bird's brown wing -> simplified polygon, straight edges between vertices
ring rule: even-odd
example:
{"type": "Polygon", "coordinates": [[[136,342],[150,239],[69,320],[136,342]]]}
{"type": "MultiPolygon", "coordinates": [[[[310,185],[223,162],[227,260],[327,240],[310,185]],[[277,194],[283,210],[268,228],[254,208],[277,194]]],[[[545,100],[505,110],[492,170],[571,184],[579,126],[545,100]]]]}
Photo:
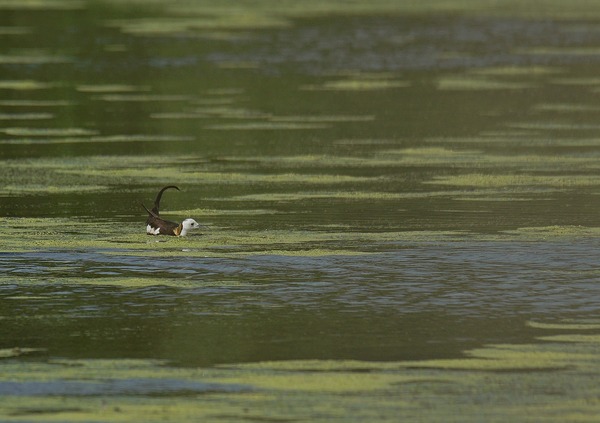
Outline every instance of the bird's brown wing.
{"type": "Polygon", "coordinates": [[[159,229],[159,234],[164,235],[172,235],[174,236],[179,234],[179,228],[180,224],[175,222],[165,220],[158,217],[149,216],[146,222],[153,230],[159,229]]]}
{"type": "Polygon", "coordinates": [[[180,224],[175,222],[165,220],[159,217],[159,215],[152,210],[148,210],[144,204],[141,204],[147,212],[148,216],[146,223],[148,225],[154,230],[159,229],[159,234],[166,235],[173,235],[175,236],[179,234],[181,230],[180,228],[180,224]]]}

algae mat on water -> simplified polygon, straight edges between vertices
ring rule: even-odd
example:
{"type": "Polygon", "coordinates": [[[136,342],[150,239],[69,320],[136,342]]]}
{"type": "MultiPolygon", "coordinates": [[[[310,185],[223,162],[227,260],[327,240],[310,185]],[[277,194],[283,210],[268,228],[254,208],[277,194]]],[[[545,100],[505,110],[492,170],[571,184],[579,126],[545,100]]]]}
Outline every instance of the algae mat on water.
{"type": "Polygon", "coordinates": [[[57,250],[68,251],[99,251],[105,254],[160,256],[218,257],[260,255],[284,255],[303,256],[367,254],[384,250],[394,250],[408,246],[437,242],[491,241],[499,243],[517,241],[525,242],[566,239],[599,238],[600,229],[580,226],[562,226],[526,227],[495,234],[481,234],[464,231],[411,231],[365,232],[348,231],[335,227],[312,230],[244,230],[221,228],[210,228],[186,237],[156,237],[146,235],[143,221],[137,226],[122,227],[109,219],[99,219],[34,218],[0,218],[0,236],[3,240],[0,252],[11,253],[57,250]]]}
{"type": "Polygon", "coordinates": [[[540,335],[538,342],[524,345],[491,345],[467,352],[465,358],[456,359],[390,362],[331,360],[282,361],[224,365],[208,368],[182,368],[160,360],[99,360],[44,358],[44,351],[26,350],[33,355],[28,360],[9,354],[0,362],[0,417],[4,421],[82,422],[87,421],[143,421],[147,422],[215,420],[229,422],[252,420],[261,421],[456,421],[464,422],[479,421],[497,422],[512,421],[595,421],[600,409],[600,386],[596,382],[600,374],[598,322],[530,322],[540,335]]]}

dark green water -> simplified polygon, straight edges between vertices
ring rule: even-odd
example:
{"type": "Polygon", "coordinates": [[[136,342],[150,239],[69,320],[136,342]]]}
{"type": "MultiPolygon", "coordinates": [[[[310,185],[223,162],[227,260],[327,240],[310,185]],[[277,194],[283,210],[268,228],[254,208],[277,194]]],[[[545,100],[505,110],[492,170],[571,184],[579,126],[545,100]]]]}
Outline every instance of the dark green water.
{"type": "MultiPolygon", "coordinates": [[[[6,376],[0,383],[1,393],[42,403],[4,403],[6,420],[46,421],[63,414],[64,421],[117,420],[136,406],[151,414],[152,396],[164,391],[183,404],[194,393],[218,392],[236,412],[204,415],[220,421],[275,418],[297,420],[393,420],[397,415],[441,419],[448,409],[430,414],[416,406],[422,395],[397,381],[375,394],[354,417],[351,411],[302,414],[330,398],[295,401],[275,388],[273,398],[263,403],[246,402],[243,392],[268,389],[248,375],[211,374],[212,366],[313,359],[316,363],[364,361],[369,373],[389,375],[375,363],[462,358],[471,350],[493,344],[538,345],[540,337],[570,329],[596,333],[600,296],[597,252],[600,246],[599,103],[600,32],[592,21],[429,13],[390,13],[376,7],[369,13],[299,13],[243,4],[237,14],[176,3],[174,7],[98,2],[48,2],[26,7],[0,1],[0,350],[5,352],[6,376]],[[191,216],[210,227],[183,240],[146,237],[142,201],[148,206],[159,188],[170,183],[183,189],[165,193],[161,209],[174,221],[191,216]],[[59,375],[47,386],[44,367],[24,377],[17,366],[69,364],[86,367],[90,360],[115,360],[130,371],[128,360],[162,360],[153,383],[110,366],[99,374],[59,375]],[[243,385],[185,384],[179,374],[160,375],[168,365],[243,385]],[[67,402],[82,388],[89,403],[74,408],[54,403],[54,393],[67,402]],[[551,331],[530,322],[568,325],[551,331]],[[253,406],[278,412],[246,415],[253,406]],[[118,400],[109,417],[98,412],[118,400]],[[36,349],[23,357],[14,347],[36,349]],[[414,398],[408,409],[396,401],[414,398]],[[99,386],[77,385],[90,378],[99,386]],[[573,321],[590,325],[573,329],[573,321]]],[[[537,389],[509,390],[515,409],[486,421],[528,414],[520,399],[529,396],[541,408],[553,402],[551,393],[540,399],[537,389]]],[[[471,406],[479,401],[468,393],[438,387],[450,405],[454,394],[471,406]]],[[[502,409],[503,390],[481,400],[502,409]]],[[[330,392],[330,381],[318,379],[314,393],[330,392]]],[[[573,416],[565,410],[549,413],[564,422],[573,416]]],[[[582,408],[590,417],[597,411],[597,402],[582,408]]],[[[462,417],[476,419],[475,407],[462,417]]],[[[596,395],[589,390],[572,401],[596,395]]],[[[180,422],[200,416],[191,411],[180,422]]]]}

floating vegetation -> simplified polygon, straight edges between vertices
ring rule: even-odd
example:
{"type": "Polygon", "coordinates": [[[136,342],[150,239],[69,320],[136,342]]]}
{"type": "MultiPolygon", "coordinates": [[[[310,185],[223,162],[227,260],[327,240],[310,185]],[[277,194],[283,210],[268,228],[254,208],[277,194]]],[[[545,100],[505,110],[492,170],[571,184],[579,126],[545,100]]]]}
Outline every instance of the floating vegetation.
{"type": "Polygon", "coordinates": [[[43,120],[52,119],[55,115],[48,113],[0,113],[0,120],[43,120]]]}
{"type": "Polygon", "coordinates": [[[600,322],[592,323],[588,322],[570,321],[564,321],[552,323],[544,322],[532,321],[528,321],[527,326],[538,329],[555,330],[575,331],[584,330],[584,331],[591,330],[600,330],[600,322]]]}
{"type": "Polygon", "coordinates": [[[11,128],[6,128],[0,129],[1,132],[11,136],[30,137],[71,137],[91,135],[96,135],[97,131],[80,128],[28,128],[15,127],[11,128]]]}
{"type": "Polygon", "coordinates": [[[507,124],[508,127],[522,129],[546,130],[575,131],[583,131],[596,130],[600,129],[600,124],[592,123],[568,122],[562,122],[548,121],[546,122],[525,122],[511,123],[507,124]]]}
{"type": "Polygon", "coordinates": [[[130,135],[95,136],[82,137],[75,136],[71,137],[43,138],[27,138],[5,139],[0,139],[0,144],[10,144],[17,145],[36,144],[40,145],[47,144],[64,144],[87,143],[120,143],[143,142],[190,142],[196,138],[186,136],[153,135],[134,134],[130,135]]]}
{"type": "Polygon", "coordinates": [[[100,95],[93,98],[100,100],[110,102],[178,102],[189,101],[192,97],[184,95],[156,94],[108,94],[104,95],[100,95]]]}
{"type": "Polygon", "coordinates": [[[80,85],[76,87],[77,91],[88,93],[114,93],[147,91],[151,89],[146,86],[139,86],[119,84],[96,84],[94,85],[80,85]]]}
{"type": "MultiPolygon", "coordinates": [[[[213,8],[207,7],[203,13],[196,17],[169,17],[143,18],[128,20],[112,20],[106,24],[119,28],[123,33],[141,36],[165,36],[190,35],[203,31],[210,31],[227,29],[234,30],[276,28],[288,26],[287,21],[272,15],[255,13],[252,8],[245,9],[245,13],[233,13],[227,12],[220,14],[211,14],[213,8]]],[[[189,10],[186,15],[190,16],[189,10]]],[[[188,4],[187,9],[192,5],[188,4]]]]}
{"type": "Polygon", "coordinates": [[[69,106],[75,104],[71,102],[63,100],[0,100],[0,106],[15,107],[54,107],[69,106]]]}
{"type": "Polygon", "coordinates": [[[178,120],[198,119],[207,118],[208,115],[196,112],[164,112],[162,113],[154,113],[149,116],[153,119],[178,120]]]}
{"type": "MultiPolygon", "coordinates": [[[[563,238],[572,238],[576,237],[580,238],[591,237],[596,237],[600,236],[600,228],[569,225],[556,225],[552,226],[525,227],[509,231],[505,231],[506,234],[519,236],[534,239],[563,238]]],[[[535,326],[535,323],[530,323],[530,325],[535,326]]]]}
{"type": "Polygon", "coordinates": [[[359,360],[285,360],[227,364],[204,368],[171,366],[164,360],[122,359],[51,359],[43,361],[10,359],[3,361],[0,379],[0,418],[9,421],[51,416],[62,421],[118,420],[140,420],[154,422],[169,420],[209,420],[218,415],[223,421],[307,419],[312,421],[349,420],[367,421],[398,420],[446,420],[448,415],[460,415],[461,421],[526,418],[534,413],[537,420],[569,421],[576,420],[594,421],[599,409],[597,398],[600,393],[597,382],[600,366],[597,350],[600,340],[598,335],[571,334],[538,337],[541,341],[533,343],[489,345],[467,351],[464,358],[380,362],[359,360]],[[481,408],[481,398],[485,398],[485,407],[481,408]],[[107,396],[110,400],[108,407],[104,400],[107,396]],[[425,402],[427,407],[414,407],[425,402]]]}
{"type": "Polygon", "coordinates": [[[600,86],[600,78],[594,77],[564,77],[560,78],[553,79],[549,82],[559,85],[578,86],[600,86]]]}
{"type": "Polygon", "coordinates": [[[72,59],[67,57],[55,55],[46,55],[42,53],[38,53],[36,54],[6,55],[0,54],[0,65],[33,65],[50,64],[63,63],[72,61],[72,59]]]}
{"type": "Polygon", "coordinates": [[[221,124],[207,125],[205,129],[218,130],[238,131],[245,130],[305,130],[326,129],[330,127],[329,125],[322,123],[285,122],[242,122],[238,123],[225,123],[221,124]]]}
{"type": "Polygon", "coordinates": [[[566,188],[592,186],[600,185],[600,176],[592,175],[577,175],[555,176],[551,175],[547,176],[522,174],[490,174],[472,173],[472,174],[441,176],[434,177],[434,179],[425,183],[431,184],[461,186],[486,187],[504,187],[508,188],[517,187],[528,187],[543,186],[557,188],[566,188]]]}
{"type": "Polygon", "coordinates": [[[15,10],[22,9],[29,10],[27,9],[36,10],[71,10],[84,8],[85,2],[78,0],[53,0],[50,2],[43,0],[0,0],[0,9],[10,9],[15,10]]]}
{"type": "Polygon", "coordinates": [[[297,174],[290,173],[268,174],[200,171],[191,171],[177,167],[165,167],[158,169],[108,169],[89,170],[83,169],[65,170],[63,172],[96,176],[104,175],[108,178],[151,180],[159,181],[166,180],[184,180],[190,183],[202,183],[206,184],[217,183],[288,183],[293,182],[309,184],[325,184],[348,183],[366,182],[375,180],[377,178],[341,175],[297,174]]]}
{"type": "MultiPolygon", "coordinates": [[[[200,235],[189,236],[184,238],[164,237],[157,238],[146,235],[141,211],[140,224],[126,227],[112,225],[110,220],[65,219],[61,218],[0,218],[0,234],[3,238],[1,252],[17,252],[53,250],[79,250],[84,249],[102,254],[126,256],[197,257],[225,257],[271,255],[280,255],[306,257],[333,255],[353,255],[370,253],[371,245],[379,245],[383,242],[415,242],[457,238],[463,235],[458,232],[431,231],[379,232],[350,232],[334,228],[327,231],[289,230],[264,230],[248,231],[230,230],[222,228],[213,231],[209,230],[200,235]]],[[[168,218],[174,216],[173,212],[163,211],[164,216],[168,218]]],[[[227,209],[223,215],[230,215],[227,209]]],[[[101,278],[95,282],[102,284],[101,278]]]]}
{"type": "Polygon", "coordinates": [[[46,351],[45,349],[37,348],[17,347],[13,347],[15,348],[10,348],[0,349],[0,359],[19,357],[23,355],[31,354],[33,353],[46,351]]]}
{"type": "Polygon", "coordinates": [[[574,113],[589,112],[600,112],[600,106],[588,105],[584,104],[554,103],[547,104],[539,104],[534,106],[534,110],[542,112],[574,113]]]}
{"type": "Polygon", "coordinates": [[[539,47],[523,48],[517,49],[517,53],[520,54],[542,56],[596,56],[600,54],[600,48],[596,47],[577,47],[571,46],[567,47],[551,46],[546,47],[539,47]]]}
{"type": "Polygon", "coordinates": [[[534,85],[524,82],[514,82],[490,78],[476,77],[465,75],[457,75],[455,76],[447,76],[439,78],[437,82],[438,89],[443,90],[463,90],[468,91],[491,90],[514,90],[530,88],[534,85]]]}
{"type": "Polygon", "coordinates": [[[254,201],[269,202],[292,201],[314,200],[323,199],[336,199],[359,200],[396,200],[409,198],[413,198],[418,194],[412,193],[378,192],[362,191],[332,191],[330,192],[306,192],[284,193],[252,194],[237,196],[233,198],[238,201],[254,201]]]}
{"type": "Polygon", "coordinates": [[[56,194],[83,193],[109,191],[109,187],[101,185],[73,185],[63,186],[40,184],[18,184],[20,185],[5,184],[0,187],[0,195],[5,196],[23,195],[56,194]]]}
{"type": "Polygon", "coordinates": [[[328,81],[319,84],[307,85],[300,87],[305,90],[316,91],[322,90],[327,91],[370,91],[390,89],[401,88],[405,88],[411,86],[411,82],[396,79],[393,75],[387,74],[368,73],[362,74],[351,75],[343,79],[328,81]]]}
{"type": "Polygon", "coordinates": [[[315,122],[324,123],[347,122],[367,122],[375,120],[375,116],[371,115],[317,115],[313,116],[273,116],[269,119],[274,122],[315,122]]]}
{"type": "Polygon", "coordinates": [[[515,77],[542,76],[559,74],[566,72],[563,68],[540,66],[505,66],[501,67],[490,67],[470,70],[469,73],[471,74],[487,76],[515,77]]]}
{"type": "Polygon", "coordinates": [[[9,90],[15,90],[19,91],[21,90],[25,91],[32,90],[38,90],[51,88],[56,85],[51,83],[47,83],[31,80],[0,80],[0,89],[9,90]]]}

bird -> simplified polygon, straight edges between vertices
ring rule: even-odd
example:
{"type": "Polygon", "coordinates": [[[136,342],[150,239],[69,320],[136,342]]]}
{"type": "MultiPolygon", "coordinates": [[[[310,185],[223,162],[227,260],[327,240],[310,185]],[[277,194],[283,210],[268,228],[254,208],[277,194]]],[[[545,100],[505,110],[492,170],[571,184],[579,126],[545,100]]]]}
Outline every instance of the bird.
{"type": "Polygon", "coordinates": [[[154,206],[150,211],[142,202],[142,205],[148,214],[146,231],[148,235],[165,235],[182,237],[187,235],[189,231],[200,228],[202,226],[192,218],[188,218],[179,223],[165,220],[160,217],[159,210],[160,202],[163,192],[169,189],[181,190],[176,186],[170,185],[162,188],[158,193],[154,201],[154,206]]]}

